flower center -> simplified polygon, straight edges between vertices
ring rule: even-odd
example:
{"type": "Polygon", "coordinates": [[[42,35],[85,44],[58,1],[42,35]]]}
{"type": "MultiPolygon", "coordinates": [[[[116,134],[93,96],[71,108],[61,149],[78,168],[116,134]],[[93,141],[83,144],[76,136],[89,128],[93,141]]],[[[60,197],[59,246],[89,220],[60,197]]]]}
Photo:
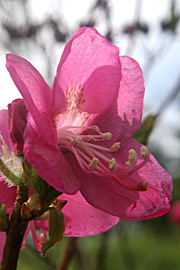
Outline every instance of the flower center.
{"type": "Polygon", "coordinates": [[[133,149],[129,150],[129,158],[125,165],[123,166],[117,163],[116,159],[113,157],[113,153],[119,151],[120,147],[120,142],[115,142],[110,148],[102,146],[103,142],[108,141],[112,139],[112,134],[109,132],[104,133],[96,126],[64,126],[57,130],[58,142],[59,146],[61,150],[66,149],[72,152],[76,158],[77,161],[82,170],[87,173],[91,173],[100,176],[105,176],[109,177],[114,180],[120,185],[125,188],[129,190],[134,190],[143,191],[148,189],[147,182],[143,181],[136,185],[131,185],[121,180],[130,176],[133,172],[138,170],[144,166],[148,162],[149,158],[149,152],[146,146],[141,146],[141,155],[143,160],[140,164],[136,165],[137,159],[137,152],[133,149]],[[80,134],[78,133],[80,130],[80,134]]]}

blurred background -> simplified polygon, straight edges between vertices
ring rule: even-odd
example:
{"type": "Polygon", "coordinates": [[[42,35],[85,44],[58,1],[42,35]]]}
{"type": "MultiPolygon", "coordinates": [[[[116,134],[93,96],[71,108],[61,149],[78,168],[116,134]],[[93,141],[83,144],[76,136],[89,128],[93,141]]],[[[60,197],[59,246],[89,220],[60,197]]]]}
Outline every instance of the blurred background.
{"type": "MultiPolygon", "coordinates": [[[[94,27],[111,42],[120,47],[120,54],[130,56],[139,62],[144,74],[146,90],[144,105],[143,123],[141,128],[134,135],[140,142],[147,144],[162,166],[166,168],[173,177],[174,186],[173,193],[173,203],[180,198],[180,0],[125,0],[75,0],[0,0],[0,82],[1,88],[0,109],[5,109],[12,100],[20,96],[5,68],[5,54],[11,52],[26,58],[37,68],[51,87],[57,66],[65,44],[71,37],[76,30],[82,26],[94,27]]],[[[30,235],[27,241],[25,249],[21,251],[18,270],[42,269],[47,270],[55,269],[64,270],[131,270],[157,270],[180,270],[180,226],[174,225],[167,215],[153,220],[137,222],[126,222],[122,221],[115,227],[102,235],[78,239],[66,238],[50,250],[45,258],[41,258],[40,254],[35,249],[30,235]],[[70,257],[69,264],[62,267],[64,254],[68,252],[70,257]]]]}

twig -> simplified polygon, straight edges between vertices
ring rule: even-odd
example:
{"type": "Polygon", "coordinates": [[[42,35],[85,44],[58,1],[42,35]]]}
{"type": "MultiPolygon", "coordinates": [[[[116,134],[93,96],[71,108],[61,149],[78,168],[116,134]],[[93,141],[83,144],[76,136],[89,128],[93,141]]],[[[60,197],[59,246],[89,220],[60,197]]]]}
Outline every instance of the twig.
{"type": "Polygon", "coordinates": [[[28,223],[28,221],[23,221],[21,218],[21,208],[23,204],[27,199],[28,193],[26,187],[18,187],[17,190],[17,196],[16,200],[11,217],[9,229],[8,228],[6,240],[3,252],[3,258],[1,268],[1,270],[16,270],[17,266],[17,263],[21,246],[22,242],[28,223]]]}

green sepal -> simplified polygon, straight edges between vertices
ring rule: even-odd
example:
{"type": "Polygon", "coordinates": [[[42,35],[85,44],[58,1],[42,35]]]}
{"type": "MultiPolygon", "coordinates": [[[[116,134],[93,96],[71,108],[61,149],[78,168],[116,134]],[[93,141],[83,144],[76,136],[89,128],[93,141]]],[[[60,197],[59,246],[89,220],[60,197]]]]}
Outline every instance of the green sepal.
{"type": "Polygon", "coordinates": [[[25,176],[25,179],[33,190],[35,190],[40,196],[44,197],[47,204],[50,205],[58,196],[62,194],[62,193],[57,191],[44,180],[38,175],[36,171],[30,164],[27,160],[24,160],[23,163],[24,172],[25,176]]]}
{"type": "Polygon", "coordinates": [[[10,182],[15,186],[23,186],[24,184],[24,180],[23,173],[21,177],[18,177],[10,170],[8,168],[0,158],[0,172],[2,172],[2,173],[8,180],[10,182]]]}
{"type": "Polygon", "coordinates": [[[2,205],[0,201],[0,231],[5,232],[8,230],[9,224],[9,215],[6,209],[6,205],[4,204],[2,205]]]}
{"type": "Polygon", "coordinates": [[[149,136],[154,127],[155,122],[158,116],[158,114],[154,115],[149,115],[143,122],[141,126],[133,135],[133,136],[138,142],[143,144],[146,145],[147,145],[149,136]]]}
{"type": "Polygon", "coordinates": [[[50,207],[49,210],[49,239],[45,242],[43,243],[42,248],[42,255],[45,256],[46,252],[57,242],[61,241],[63,239],[65,228],[64,216],[60,209],[57,209],[53,207],[50,207]]]}

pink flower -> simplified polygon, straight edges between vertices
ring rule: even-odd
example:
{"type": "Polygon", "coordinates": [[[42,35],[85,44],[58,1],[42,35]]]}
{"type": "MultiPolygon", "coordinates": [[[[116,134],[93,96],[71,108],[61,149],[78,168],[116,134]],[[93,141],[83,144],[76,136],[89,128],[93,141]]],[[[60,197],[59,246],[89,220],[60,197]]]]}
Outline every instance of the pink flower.
{"type": "Polygon", "coordinates": [[[142,71],[136,61],[126,56],[119,57],[119,49],[111,44],[94,29],[83,27],[76,32],[65,48],[58,67],[52,91],[37,70],[26,60],[13,54],[7,55],[7,68],[13,80],[23,97],[24,102],[28,110],[27,124],[24,134],[24,153],[28,160],[36,170],[40,176],[56,189],[64,193],[73,194],[79,190],[88,202],[97,208],[126,220],[139,220],[153,218],[165,214],[170,207],[172,184],[171,176],[161,167],[145,146],[141,145],[132,138],[134,131],[140,127],[143,106],[144,86],[142,71]]]}
{"type": "Polygon", "coordinates": [[[172,222],[178,225],[180,225],[180,201],[176,201],[173,205],[169,214],[169,217],[172,222]]]}
{"type": "MultiPolygon", "coordinates": [[[[107,230],[116,224],[119,220],[119,218],[108,214],[100,210],[95,208],[86,202],[80,192],[79,192],[74,195],[68,195],[64,194],[59,196],[59,200],[67,200],[66,204],[62,210],[65,218],[65,236],[85,236],[98,234],[103,232],[107,230]]],[[[0,202],[7,205],[7,209],[10,215],[16,198],[16,186],[9,186],[6,178],[0,171],[0,202]]],[[[32,231],[34,242],[39,251],[41,247],[42,240],[46,241],[46,234],[48,230],[48,221],[30,221],[25,237],[26,238],[30,230],[32,231]],[[41,239],[37,236],[34,224],[40,228],[43,235],[43,239],[41,239]]],[[[0,110],[0,131],[3,139],[10,150],[13,151],[13,144],[10,138],[9,132],[8,121],[8,110],[0,110]]],[[[0,231],[0,262],[5,241],[5,233],[0,231]]],[[[2,141],[0,138],[0,157],[3,161],[5,159],[4,146],[2,141]]],[[[12,151],[12,158],[16,156],[14,154],[12,151]]]]}

